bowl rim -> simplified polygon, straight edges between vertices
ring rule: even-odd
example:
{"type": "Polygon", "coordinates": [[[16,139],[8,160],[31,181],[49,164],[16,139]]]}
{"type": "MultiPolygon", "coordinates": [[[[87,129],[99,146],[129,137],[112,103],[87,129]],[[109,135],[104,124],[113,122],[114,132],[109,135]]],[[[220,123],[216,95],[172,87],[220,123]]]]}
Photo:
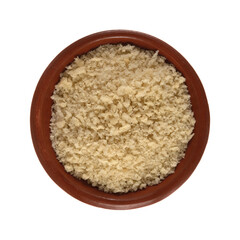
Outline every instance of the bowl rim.
{"type": "Polygon", "coordinates": [[[183,56],[172,47],[163,41],[150,35],[140,32],[128,30],[108,30],[89,35],[76,41],[68,46],[57,55],[48,66],[42,75],[36,87],[32,101],[30,117],[30,124],[32,140],[35,150],[40,162],[47,173],[57,185],[72,196],[81,201],[94,206],[110,209],[130,209],[137,208],[149,205],[159,201],[167,197],[182,185],[191,175],[197,166],[202,156],[208,140],[210,124],[210,117],[208,104],[205,92],[201,82],[195,71],[183,56]],[[147,187],[146,189],[124,194],[111,194],[100,191],[87,184],[82,181],[76,179],[66,172],[58,161],[54,152],[49,138],[50,134],[50,129],[47,130],[47,123],[49,128],[51,113],[51,101],[50,97],[54,87],[59,79],[59,75],[65,68],[69,64],[73,61],[74,57],[85,53],[99,46],[108,43],[130,43],[149,50],[159,50],[159,54],[164,56],[170,62],[183,74],[186,79],[186,83],[191,97],[196,123],[194,131],[195,135],[189,143],[185,156],[180,162],[176,168],[174,173],[170,175],[158,185],[147,187]],[[47,131],[49,131],[49,135],[47,140],[47,131]]]}

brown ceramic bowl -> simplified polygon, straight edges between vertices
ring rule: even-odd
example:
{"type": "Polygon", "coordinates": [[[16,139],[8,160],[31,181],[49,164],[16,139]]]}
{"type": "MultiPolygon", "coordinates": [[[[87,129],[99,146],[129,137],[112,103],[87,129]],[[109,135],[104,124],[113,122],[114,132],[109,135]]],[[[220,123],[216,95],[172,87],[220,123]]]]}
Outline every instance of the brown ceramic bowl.
{"type": "Polygon", "coordinates": [[[121,30],[113,30],[96,33],[83,38],[73,43],[56,56],[46,69],[40,79],[35,91],[32,102],[31,111],[31,131],[33,143],[40,162],[48,174],[56,184],[72,196],[83,202],[99,207],[111,209],[129,209],[136,208],[152,204],[163,199],[172,193],[178,188],[187,180],[194,170],[199,162],[204,151],[208,138],[210,121],[208,104],[204,90],[199,78],[192,67],[180,53],[164,42],[152,36],[140,32],[121,30]],[[49,138],[50,134],[49,124],[50,124],[52,100],[49,98],[53,93],[55,85],[60,80],[60,73],[64,71],[65,67],[71,63],[76,56],[83,54],[103,44],[109,43],[131,43],[145,49],[156,50],[177,68],[185,77],[189,92],[191,96],[192,108],[195,116],[196,122],[193,139],[189,142],[185,157],[178,165],[174,173],[170,175],[161,183],[136,192],[131,192],[123,195],[105,193],[89,185],[83,181],[77,179],[67,173],[57,159],[49,138]]]}

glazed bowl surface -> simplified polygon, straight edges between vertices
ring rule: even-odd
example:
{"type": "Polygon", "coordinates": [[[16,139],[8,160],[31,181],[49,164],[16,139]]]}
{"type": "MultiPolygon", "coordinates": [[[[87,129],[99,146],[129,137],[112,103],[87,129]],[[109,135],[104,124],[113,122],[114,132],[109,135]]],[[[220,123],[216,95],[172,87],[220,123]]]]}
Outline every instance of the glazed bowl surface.
{"type": "Polygon", "coordinates": [[[184,57],[168,44],[157,38],[140,32],[124,30],[112,30],[93,34],[83,38],[75,42],[66,48],[56,56],[43,73],[39,81],[34,94],[32,102],[30,121],[32,138],[35,150],[40,161],[45,170],[55,183],[70,195],[83,202],[99,207],[111,209],[129,209],[141,207],[154,203],[163,199],[172,193],[184,183],[193,172],[200,160],[204,151],[208,139],[210,120],[208,104],[205,92],[199,78],[194,70],[184,57]],[[144,49],[159,51],[159,55],[163,56],[181,72],[186,79],[186,83],[191,97],[192,108],[196,122],[194,130],[194,136],[188,145],[185,156],[180,162],[176,168],[174,173],[170,175],[159,184],[139,191],[122,194],[114,194],[106,193],[95,188],[83,181],[75,178],[65,171],[63,166],[58,161],[50,140],[50,128],[51,108],[53,103],[51,99],[55,86],[60,79],[60,75],[71,62],[73,62],[74,58],[96,48],[102,44],[114,44],[121,43],[125,44],[128,43],[133,44],[144,49]]]}

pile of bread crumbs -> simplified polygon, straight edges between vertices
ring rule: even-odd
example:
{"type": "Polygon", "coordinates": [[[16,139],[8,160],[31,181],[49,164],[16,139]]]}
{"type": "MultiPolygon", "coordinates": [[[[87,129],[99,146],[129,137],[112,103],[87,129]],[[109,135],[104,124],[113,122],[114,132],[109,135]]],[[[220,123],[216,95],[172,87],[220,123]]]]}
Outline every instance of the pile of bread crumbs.
{"type": "Polygon", "coordinates": [[[120,44],[114,45],[107,44],[76,58],[72,64],[68,66],[61,76],[52,96],[53,102],[51,124],[50,122],[51,133],[50,138],[58,159],[63,165],[67,171],[77,178],[86,180],[92,185],[106,192],[117,193],[124,193],[137,190],[159,183],[170,174],[174,172],[175,168],[184,155],[188,143],[193,136],[193,132],[195,121],[191,106],[190,98],[184,78],[173,66],[165,62],[165,58],[152,51],[141,49],[133,45],[124,45],[120,44]]]}

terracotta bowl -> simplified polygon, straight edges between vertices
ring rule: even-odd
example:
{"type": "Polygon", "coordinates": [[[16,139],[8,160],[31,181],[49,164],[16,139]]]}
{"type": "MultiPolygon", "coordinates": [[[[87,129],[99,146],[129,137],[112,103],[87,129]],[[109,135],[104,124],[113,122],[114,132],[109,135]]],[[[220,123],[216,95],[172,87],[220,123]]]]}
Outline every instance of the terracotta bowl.
{"type": "Polygon", "coordinates": [[[72,196],[81,201],[99,207],[113,209],[129,209],[136,208],[152,204],[163,199],[172,193],[178,188],[187,180],[194,170],[199,162],[203,153],[208,139],[210,120],[208,104],[204,90],[199,78],[194,70],[184,57],[169,45],[162,41],[152,36],[140,32],[121,30],[114,30],[96,33],[83,38],[73,43],[56,56],[46,69],[40,79],[36,88],[32,101],[30,122],[31,124],[31,131],[33,143],[38,157],[42,165],[48,174],[56,184],[72,196]],[[131,43],[144,49],[159,50],[159,54],[163,56],[177,68],[185,77],[189,92],[191,96],[192,108],[194,112],[196,123],[194,131],[195,135],[189,143],[185,157],[178,165],[174,173],[168,176],[164,181],[157,185],[149,187],[145,189],[125,194],[113,194],[105,193],[89,185],[85,182],[77,179],[67,173],[57,159],[50,140],[50,131],[49,127],[51,115],[51,107],[53,103],[50,97],[53,93],[55,85],[60,79],[60,73],[64,71],[65,67],[71,63],[76,56],[83,54],[103,44],[109,43],[131,43]]]}

